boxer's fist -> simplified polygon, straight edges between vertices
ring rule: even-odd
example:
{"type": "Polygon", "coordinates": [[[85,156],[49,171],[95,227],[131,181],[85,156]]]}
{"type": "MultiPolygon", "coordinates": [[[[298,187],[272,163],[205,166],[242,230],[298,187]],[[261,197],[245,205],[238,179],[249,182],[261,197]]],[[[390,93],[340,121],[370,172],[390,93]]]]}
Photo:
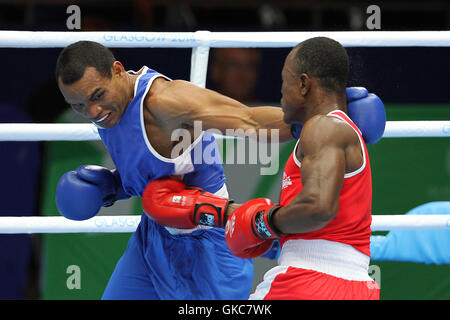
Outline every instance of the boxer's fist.
{"type": "Polygon", "coordinates": [[[238,208],[234,210],[228,219],[225,229],[225,236],[227,245],[230,250],[235,256],[243,258],[253,258],[261,255],[268,251],[272,245],[272,240],[277,239],[280,233],[276,229],[271,223],[272,215],[279,207],[275,205],[271,200],[263,198],[259,198],[248,201],[238,208]]]}
{"type": "Polygon", "coordinates": [[[224,226],[224,216],[227,210],[229,204],[233,201],[210,193],[196,187],[186,187],[184,182],[176,178],[169,177],[154,180],[149,183],[143,193],[142,198],[142,204],[144,211],[149,218],[162,225],[174,228],[185,229],[191,229],[199,225],[222,227],[224,226]]]}
{"type": "Polygon", "coordinates": [[[360,130],[366,144],[374,144],[380,140],[384,133],[386,122],[386,114],[384,105],[379,97],[372,93],[368,93],[366,88],[346,88],[347,96],[347,101],[348,115],[360,130]]]}
{"type": "Polygon", "coordinates": [[[96,215],[102,206],[110,206],[117,200],[124,199],[128,197],[123,189],[119,174],[116,169],[110,170],[103,167],[92,165],[84,165],[73,171],[66,172],[59,180],[56,191],[56,204],[59,212],[65,217],[72,220],[85,220],[91,218],[96,215]]]}
{"type": "Polygon", "coordinates": [[[346,88],[346,95],[347,103],[358,100],[366,98],[368,95],[369,94],[367,89],[363,87],[350,87],[346,88]]]}
{"type": "MultiPolygon", "coordinates": [[[[379,97],[372,93],[369,93],[366,88],[360,87],[351,87],[346,88],[346,92],[348,115],[360,130],[363,136],[364,140],[367,144],[373,144],[379,141],[382,137],[384,132],[386,121],[386,117],[384,104],[379,97]]],[[[291,127],[291,131],[292,135],[295,139],[299,139],[302,127],[302,124],[293,124],[291,127]]]]}
{"type": "MultiPolygon", "coordinates": [[[[347,103],[348,103],[359,100],[364,100],[360,103],[365,103],[364,99],[368,96],[368,92],[366,88],[360,87],[348,87],[350,88],[346,88],[346,93],[347,103]]],[[[302,124],[298,123],[296,123],[291,126],[291,132],[292,136],[296,139],[299,139],[300,137],[301,132],[302,128],[302,124]]],[[[352,105],[352,109],[357,106],[356,105],[352,105]]],[[[350,118],[352,117],[349,114],[350,118]]]]}

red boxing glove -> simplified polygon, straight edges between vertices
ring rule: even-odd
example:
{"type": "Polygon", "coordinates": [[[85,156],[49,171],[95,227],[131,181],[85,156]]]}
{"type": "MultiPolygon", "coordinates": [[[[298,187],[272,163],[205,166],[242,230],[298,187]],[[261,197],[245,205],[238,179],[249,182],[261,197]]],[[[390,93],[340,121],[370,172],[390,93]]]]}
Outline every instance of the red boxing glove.
{"type": "Polygon", "coordinates": [[[225,227],[224,215],[227,210],[229,204],[233,201],[210,193],[196,187],[187,187],[183,181],[172,177],[153,180],[148,184],[142,195],[142,202],[143,208],[148,217],[158,223],[165,226],[182,229],[190,229],[195,228],[198,224],[202,225],[220,227],[225,227]]]}
{"type": "Polygon", "coordinates": [[[253,258],[262,255],[271,247],[273,240],[279,238],[280,233],[271,223],[272,216],[281,206],[275,205],[270,199],[261,198],[248,201],[240,207],[233,211],[226,224],[225,231],[226,242],[229,249],[235,256],[243,258],[253,258]]]}

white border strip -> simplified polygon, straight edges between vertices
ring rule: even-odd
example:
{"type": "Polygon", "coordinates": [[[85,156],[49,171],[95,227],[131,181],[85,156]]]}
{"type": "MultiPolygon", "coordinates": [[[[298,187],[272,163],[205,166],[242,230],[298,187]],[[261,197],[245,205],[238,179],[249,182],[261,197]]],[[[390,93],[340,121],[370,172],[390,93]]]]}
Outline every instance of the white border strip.
{"type": "MultiPolygon", "coordinates": [[[[97,128],[92,123],[60,124],[45,124],[23,123],[2,123],[0,126],[0,141],[71,141],[94,140],[100,140],[97,128]]],[[[387,121],[385,131],[383,137],[388,138],[413,137],[450,137],[450,121],[387,121]]],[[[235,138],[215,134],[216,138],[235,138]]]]}
{"type": "MultiPolygon", "coordinates": [[[[141,219],[141,215],[123,215],[121,216],[99,216],[83,221],[77,221],[69,220],[61,216],[14,217],[0,217],[0,234],[16,234],[23,233],[27,234],[38,233],[127,233],[135,231],[141,219]]],[[[405,230],[445,229],[450,229],[450,215],[372,215],[372,231],[405,230]]]]}

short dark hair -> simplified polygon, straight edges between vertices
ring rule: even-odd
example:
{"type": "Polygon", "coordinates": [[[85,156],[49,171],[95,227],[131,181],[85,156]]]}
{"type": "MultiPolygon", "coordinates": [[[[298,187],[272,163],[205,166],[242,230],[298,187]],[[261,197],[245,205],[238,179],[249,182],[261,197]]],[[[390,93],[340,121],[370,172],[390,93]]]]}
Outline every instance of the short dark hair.
{"type": "Polygon", "coordinates": [[[116,60],[111,50],[96,42],[90,41],[78,41],[64,48],[57,59],[55,74],[57,82],[61,77],[62,84],[69,85],[74,83],[82,78],[87,67],[94,67],[102,76],[110,78],[112,77],[111,70],[112,65],[116,60]]]}
{"type": "Polygon", "coordinates": [[[338,42],[329,38],[323,37],[315,37],[302,42],[295,47],[296,53],[295,57],[297,64],[297,70],[298,74],[305,73],[309,74],[318,80],[320,86],[325,89],[341,93],[346,87],[349,68],[349,60],[348,55],[344,47],[338,42]]]}

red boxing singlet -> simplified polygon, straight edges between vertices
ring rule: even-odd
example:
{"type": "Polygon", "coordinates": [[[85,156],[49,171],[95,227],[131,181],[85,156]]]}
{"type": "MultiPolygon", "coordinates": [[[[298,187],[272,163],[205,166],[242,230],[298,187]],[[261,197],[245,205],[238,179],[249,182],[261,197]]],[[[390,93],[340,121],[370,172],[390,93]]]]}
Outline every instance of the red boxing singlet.
{"type": "MultiPolygon", "coordinates": [[[[343,111],[335,110],[326,115],[336,117],[344,121],[352,127],[358,135],[363,153],[363,165],[358,170],[344,175],[344,180],[339,198],[339,206],[337,214],[326,226],[321,229],[312,232],[283,235],[279,240],[282,247],[287,240],[300,239],[319,239],[332,241],[347,244],[370,257],[371,211],[372,193],[371,172],[368,152],[360,131],[347,115],[343,111]]],[[[301,179],[301,164],[296,157],[295,154],[298,142],[288,160],[284,169],[280,202],[282,206],[288,205],[292,199],[300,193],[303,187],[301,179]]]]}

